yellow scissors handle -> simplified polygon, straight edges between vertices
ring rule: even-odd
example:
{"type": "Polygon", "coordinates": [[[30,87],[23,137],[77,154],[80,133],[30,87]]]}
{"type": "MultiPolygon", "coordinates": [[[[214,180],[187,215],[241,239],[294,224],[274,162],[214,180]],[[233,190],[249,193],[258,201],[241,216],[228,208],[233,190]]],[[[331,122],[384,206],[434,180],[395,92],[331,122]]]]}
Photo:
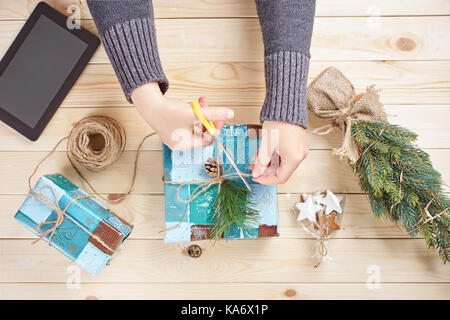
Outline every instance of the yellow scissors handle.
{"type": "Polygon", "coordinates": [[[193,101],[191,105],[192,107],[192,109],[196,117],[200,120],[203,125],[211,135],[215,136],[217,130],[213,122],[206,119],[204,115],[201,112],[201,108],[202,108],[199,102],[197,101],[193,101]]]}

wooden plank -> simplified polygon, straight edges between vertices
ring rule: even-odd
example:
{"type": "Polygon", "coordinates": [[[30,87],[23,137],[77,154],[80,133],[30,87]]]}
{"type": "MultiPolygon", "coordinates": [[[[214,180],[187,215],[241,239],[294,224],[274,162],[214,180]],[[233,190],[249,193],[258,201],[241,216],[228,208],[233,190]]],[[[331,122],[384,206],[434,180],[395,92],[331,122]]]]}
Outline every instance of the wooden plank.
{"type": "MultiPolygon", "coordinates": [[[[446,17],[380,17],[377,25],[368,24],[366,18],[319,18],[315,20],[311,51],[313,60],[320,61],[331,59],[336,61],[381,60],[445,60],[450,59],[450,42],[441,40],[447,38],[447,32],[450,28],[450,20],[446,17]]],[[[263,45],[259,22],[255,17],[246,19],[213,19],[157,20],[156,25],[158,36],[158,45],[162,61],[167,62],[257,62],[263,60],[263,45]],[[211,34],[217,35],[211,38],[211,34]]],[[[23,21],[0,21],[0,53],[4,53],[22,26],[23,21]]],[[[99,63],[109,62],[102,46],[92,58],[92,62],[99,63]]],[[[92,20],[83,20],[81,24],[93,32],[97,32],[92,20]]]]}
{"type": "MultiPolygon", "coordinates": [[[[441,262],[437,253],[427,249],[424,239],[334,239],[328,242],[333,258],[331,262],[325,261],[317,269],[313,267],[316,262],[312,257],[311,249],[315,240],[305,239],[270,239],[219,241],[215,244],[209,241],[198,242],[203,250],[201,257],[194,259],[187,255],[186,249],[191,243],[166,244],[159,240],[133,240],[129,239],[123,246],[109,267],[98,275],[92,276],[82,271],[81,282],[199,282],[288,282],[322,283],[327,282],[367,282],[372,267],[380,271],[380,282],[447,282],[450,275],[448,267],[441,262]]],[[[0,240],[0,282],[65,282],[67,278],[67,267],[73,263],[63,255],[43,242],[31,245],[30,240],[0,240]]]]}
{"type": "MultiPolygon", "coordinates": [[[[115,205],[107,203],[99,198],[107,207],[127,221],[135,225],[129,239],[162,239],[163,235],[160,231],[164,229],[164,195],[132,194],[124,201],[115,205]]],[[[336,234],[336,238],[409,238],[408,234],[392,223],[375,218],[372,213],[366,195],[346,195],[342,225],[342,229],[336,234]]],[[[0,238],[25,238],[30,239],[35,237],[30,231],[14,220],[13,216],[25,199],[25,195],[0,195],[0,202],[2,206],[0,210],[0,238]]],[[[294,210],[295,203],[300,201],[300,194],[278,194],[279,216],[279,228],[280,238],[310,238],[309,234],[298,224],[294,210]]]]}
{"type": "MultiPolygon", "coordinates": [[[[329,150],[312,150],[308,156],[293,174],[288,182],[278,186],[278,193],[293,193],[323,191],[328,188],[336,192],[357,193],[361,192],[357,179],[353,174],[345,161],[340,161],[337,156],[333,156],[329,150]]],[[[0,164],[2,181],[8,182],[0,184],[0,194],[26,194],[28,190],[27,182],[29,176],[39,161],[45,156],[48,152],[0,152],[0,164]]],[[[127,190],[135,159],[136,151],[125,151],[119,161],[102,172],[95,173],[89,172],[85,168],[80,168],[83,174],[100,193],[122,193],[127,190]]],[[[136,181],[134,189],[134,193],[163,193],[163,187],[162,176],[163,172],[161,151],[143,151],[140,155],[136,181]]],[[[58,172],[64,175],[74,183],[87,191],[90,191],[81,180],[70,166],[65,153],[57,151],[46,160],[38,171],[36,178],[41,174],[58,172]]],[[[450,149],[430,149],[429,153],[436,169],[440,171],[446,184],[450,181],[450,149]]],[[[446,192],[450,190],[449,186],[445,188],[446,192]]]]}
{"type": "MultiPolygon", "coordinates": [[[[406,15],[441,15],[450,14],[450,6],[447,0],[433,0],[425,2],[421,0],[399,0],[395,1],[385,0],[346,0],[344,4],[341,2],[339,3],[334,0],[322,0],[317,1],[316,12],[316,16],[382,16],[397,15],[401,16],[406,15]]],[[[223,17],[256,17],[256,9],[254,0],[217,0],[213,1],[191,0],[173,0],[169,1],[161,0],[153,0],[154,6],[154,13],[156,18],[186,18],[195,17],[200,18],[223,17]]],[[[41,0],[0,0],[0,20],[15,19],[26,19],[36,5],[41,0]]],[[[67,7],[74,4],[80,7],[81,18],[86,19],[91,18],[86,2],[77,0],[47,0],[46,2],[53,6],[61,12],[67,14],[67,7]]]]}
{"type": "Polygon", "coordinates": [[[381,284],[378,289],[364,284],[343,284],[271,283],[206,283],[202,284],[194,283],[134,283],[130,284],[122,283],[82,283],[79,288],[68,286],[64,283],[0,283],[0,298],[5,300],[14,299],[64,300],[71,299],[90,300],[107,299],[186,299],[186,297],[197,300],[214,299],[259,299],[267,300],[282,299],[290,300],[331,299],[383,299],[394,300],[399,299],[418,300],[450,299],[450,284],[446,283],[430,284],[419,283],[409,284],[381,284]]]}
{"type": "MultiPolygon", "coordinates": [[[[352,82],[358,92],[365,90],[367,86],[376,85],[381,91],[381,101],[386,104],[450,104],[450,61],[423,61],[357,62],[325,62],[313,61],[310,66],[309,81],[313,79],[328,66],[333,65],[344,73],[352,82]]],[[[179,98],[189,101],[197,98],[202,95],[207,95],[210,104],[243,106],[244,105],[262,105],[265,94],[264,71],[263,63],[192,63],[166,63],[164,70],[170,82],[170,88],[166,96],[179,98]]],[[[81,107],[120,106],[128,105],[116,76],[110,64],[89,64],[64,101],[61,107],[81,107]]]]}
{"type": "MultiPolygon", "coordinates": [[[[0,146],[0,151],[47,151],[52,149],[61,138],[67,136],[75,122],[86,116],[97,114],[107,115],[119,120],[124,127],[127,135],[127,141],[126,150],[136,150],[142,138],[147,134],[153,131],[138,113],[134,107],[126,108],[65,108],[59,109],[37,142],[31,142],[4,124],[0,124],[0,135],[2,142],[0,146]]],[[[386,109],[391,122],[404,126],[418,134],[418,145],[423,148],[450,148],[450,137],[448,133],[450,129],[450,107],[446,106],[387,106],[386,109]]],[[[337,130],[325,136],[309,134],[308,138],[311,150],[320,149],[329,149],[337,147],[342,143],[341,133],[337,130]]],[[[260,107],[232,107],[235,111],[236,117],[229,123],[238,124],[246,123],[251,124],[259,124],[260,107]]],[[[161,150],[161,140],[157,136],[149,139],[143,146],[143,150],[161,150]]],[[[327,122],[310,114],[309,123],[311,130],[327,123],[327,122]]],[[[63,142],[57,150],[66,150],[66,142],[63,142]]]]}

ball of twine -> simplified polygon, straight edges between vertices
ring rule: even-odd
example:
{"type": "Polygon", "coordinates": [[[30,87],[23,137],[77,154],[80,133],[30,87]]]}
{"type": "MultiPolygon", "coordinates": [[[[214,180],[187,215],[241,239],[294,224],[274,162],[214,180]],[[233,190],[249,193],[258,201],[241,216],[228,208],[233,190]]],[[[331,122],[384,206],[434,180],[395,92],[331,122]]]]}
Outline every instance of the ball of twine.
{"type": "Polygon", "coordinates": [[[97,172],[102,170],[114,163],[120,158],[124,150],[126,142],[126,136],[125,131],[121,124],[114,119],[106,116],[96,115],[84,118],[74,124],[68,138],[68,152],[74,160],[90,171],[97,172]]]}
{"type": "Polygon", "coordinates": [[[97,172],[102,170],[116,162],[123,153],[126,143],[126,137],[125,130],[118,121],[109,117],[100,115],[94,115],[86,117],[75,123],[69,135],[59,140],[52,150],[42,159],[41,159],[28,179],[28,186],[31,193],[32,187],[31,180],[38,170],[42,163],[54,153],[63,141],[68,140],[67,149],[67,157],[72,167],[83,181],[91,188],[94,194],[108,202],[113,203],[117,203],[121,201],[132,192],[136,179],[139,154],[146,139],[156,134],[155,131],[143,137],[137,149],[131,181],[128,190],[124,193],[116,194],[112,197],[107,198],[98,193],[85,177],[75,164],[74,160],[90,171],[97,172]]]}

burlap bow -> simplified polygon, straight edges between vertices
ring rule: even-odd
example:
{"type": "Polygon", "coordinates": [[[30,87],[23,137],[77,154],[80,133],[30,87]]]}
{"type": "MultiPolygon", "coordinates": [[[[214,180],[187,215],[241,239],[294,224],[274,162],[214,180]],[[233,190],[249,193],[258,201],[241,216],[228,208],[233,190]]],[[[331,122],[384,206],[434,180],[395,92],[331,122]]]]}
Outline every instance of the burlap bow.
{"type": "Polygon", "coordinates": [[[315,129],[312,133],[320,135],[329,134],[334,128],[338,128],[344,132],[342,147],[333,150],[333,154],[339,155],[342,158],[348,158],[351,163],[355,163],[358,159],[360,155],[360,151],[352,136],[351,127],[353,121],[361,120],[372,121],[386,121],[387,117],[377,91],[373,86],[368,87],[365,93],[356,96],[354,87],[348,79],[337,69],[333,67],[329,67],[317,76],[310,84],[307,91],[307,97],[308,107],[316,116],[333,121],[331,123],[315,129]]]}

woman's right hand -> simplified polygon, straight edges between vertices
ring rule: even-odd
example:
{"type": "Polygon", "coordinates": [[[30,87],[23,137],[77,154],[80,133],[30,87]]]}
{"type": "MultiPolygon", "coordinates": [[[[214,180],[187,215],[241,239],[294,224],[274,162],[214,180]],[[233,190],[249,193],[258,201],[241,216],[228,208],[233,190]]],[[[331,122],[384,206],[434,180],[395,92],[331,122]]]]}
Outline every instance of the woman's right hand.
{"type": "MultiPolygon", "coordinates": [[[[166,98],[161,92],[157,82],[152,82],[143,85],[134,90],[130,96],[138,111],[145,120],[158,134],[163,142],[170,148],[174,150],[182,150],[200,147],[211,144],[215,138],[202,126],[200,121],[195,116],[190,105],[182,100],[166,98]]],[[[200,97],[199,102],[202,106],[202,112],[207,119],[214,122],[219,133],[222,128],[225,121],[230,120],[234,117],[234,112],[232,109],[219,107],[208,107],[205,97],[200,97]]]]}

